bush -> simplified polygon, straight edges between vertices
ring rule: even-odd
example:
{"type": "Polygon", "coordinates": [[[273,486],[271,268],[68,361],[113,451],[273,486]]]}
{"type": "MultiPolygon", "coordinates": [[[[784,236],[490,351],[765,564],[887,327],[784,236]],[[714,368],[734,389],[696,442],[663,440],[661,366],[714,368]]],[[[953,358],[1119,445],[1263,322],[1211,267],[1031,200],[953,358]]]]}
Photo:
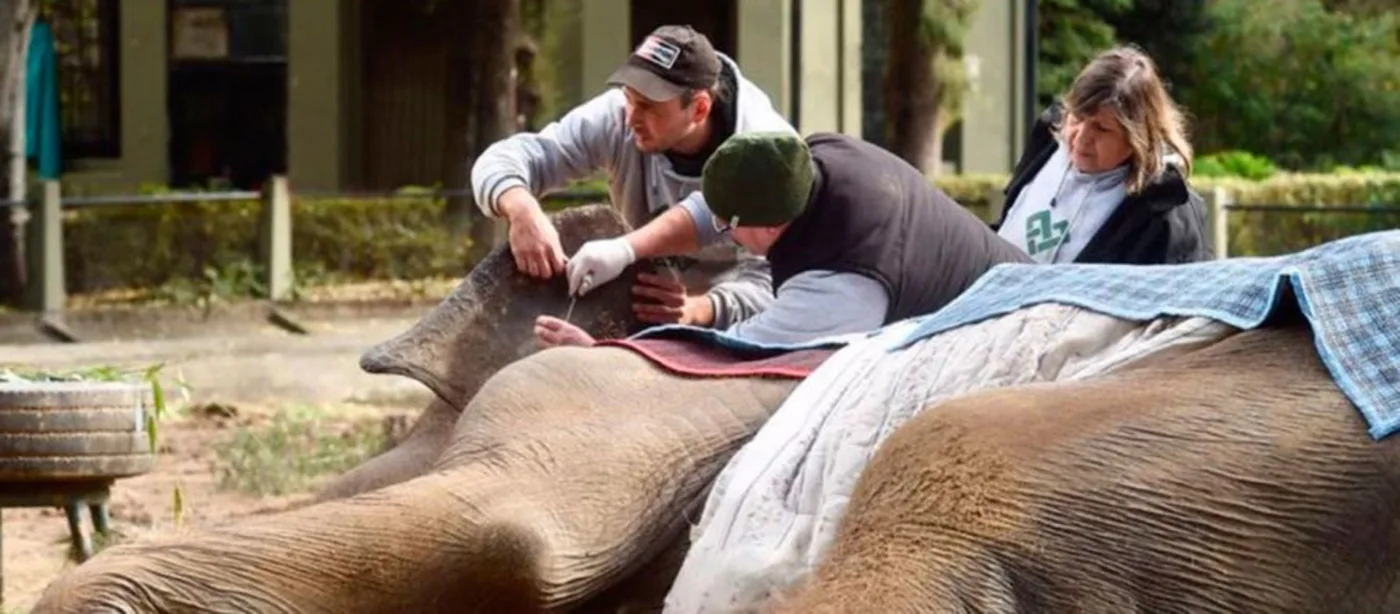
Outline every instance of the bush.
{"type": "Polygon", "coordinates": [[[1194,116],[1193,141],[1202,152],[1233,148],[1265,153],[1284,169],[1322,171],[1336,164],[1355,165],[1379,159],[1394,147],[1395,135],[1400,133],[1400,14],[1388,10],[1365,16],[1330,10],[1320,0],[1280,0],[1266,4],[1255,0],[1213,0],[1205,5],[1213,25],[1200,43],[1180,101],[1194,116]]]}
{"type": "Polygon", "coordinates": [[[1192,174],[1197,177],[1238,177],[1253,180],[1264,180],[1276,174],[1278,170],[1272,161],[1267,158],[1245,151],[1236,151],[1232,150],[1199,157],[1194,161],[1192,174]]]}
{"type": "MultiPolygon", "coordinates": [[[[69,292],[82,293],[125,287],[168,288],[167,292],[181,292],[190,285],[221,286],[223,294],[257,294],[261,289],[262,270],[256,261],[258,250],[259,205],[258,201],[81,208],[65,214],[65,244],[69,292]]],[[[442,218],[443,200],[430,194],[406,194],[389,198],[295,198],[293,205],[293,252],[299,284],[336,280],[403,280],[436,277],[458,278],[471,268],[468,237],[454,233],[442,218]]],[[[1204,197],[1218,186],[1228,191],[1236,204],[1281,206],[1279,211],[1232,211],[1229,217],[1231,256],[1268,255],[1294,251],[1353,234],[1400,227],[1400,173],[1356,170],[1333,174],[1275,173],[1261,180],[1235,176],[1195,176],[1192,186],[1204,197]],[[1362,211],[1308,211],[1315,205],[1358,206],[1362,211]]],[[[934,184],[985,221],[991,221],[1007,177],[998,173],[939,177],[934,184]]],[[[567,194],[544,200],[547,210],[606,200],[605,184],[593,181],[575,187],[567,194]]],[[[1223,168],[1243,168],[1242,174],[1258,176],[1264,167],[1257,156],[1234,153],[1217,157],[1223,168]]]]}
{"type": "Polygon", "coordinates": [[[1292,252],[1348,236],[1400,227],[1400,173],[1384,172],[1346,172],[1333,174],[1281,173],[1263,181],[1252,181],[1240,178],[1199,178],[1192,182],[1204,196],[1217,186],[1224,188],[1236,205],[1278,207],[1274,210],[1250,210],[1232,211],[1228,216],[1230,256],[1266,256],[1292,252]],[[1329,205],[1334,210],[1315,210],[1329,205]]]}

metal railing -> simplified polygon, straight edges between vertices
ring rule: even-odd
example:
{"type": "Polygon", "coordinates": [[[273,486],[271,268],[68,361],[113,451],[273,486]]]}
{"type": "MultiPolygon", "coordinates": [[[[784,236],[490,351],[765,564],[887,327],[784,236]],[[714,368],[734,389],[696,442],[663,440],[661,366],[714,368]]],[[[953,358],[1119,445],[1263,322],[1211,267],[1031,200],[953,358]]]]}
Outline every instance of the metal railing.
{"type": "Polygon", "coordinates": [[[7,200],[0,203],[12,216],[16,207],[22,208],[19,218],[31,218],[19,225],[24,229],[27,259],[26,267],[32,274],[26,286],[26,307],[47,314],[63,312],[67,302],[67,286],[62,227],[63,209],[113,206],[189,204],[203,202],[240,202],[260,200],[259,254],[264,265],[269,299],[280,300],[290,297],[292,287],[291,212],[290,195],[286,178],[276,175],[259,191],[191,192],[160,194],[62,197],[60,183],[52,180],[40,182],[37,199],[32,202],[7,200]],[[29,233],[37,234],[30,240],[29,233]]]}
{"type": "MultiPolygon", "coordinates": [[[[67,283],[62,226],[63,210],[117,206],[165,206],[182,204],[261,201],[258,255],[264,269],[267,298],[276,301],[291,297],[293,283],[291,194],[286,176],[274,176],[258,191],[179,192],[140,195],[63,196],[59,181],[41,181],[32,201],[0,200],[0,215],[12,215],[18,207],[23,235],[37,234],[33,239],[25,235],[26,269],[31,273],[25,289],[27,308],[47,314],[62,312],[67,304],[67,283]]],[[[297,198],[383,199],[420,197],[439,198],[472,197],[471,189],[455,189],[372,191],[298,191],[297,198]]],[[[596,190],[568,190],[549,194],[547,200],[573,203],[606,201],[608,193],[596,190]]]]}
{"type": "MultiPolygon", "coordinates": [[[[147,205],[158,206],[198,203],[260,201],[260,226],[258,232],[258,256],[263,265],[268,298],[277,301],[289,298],[293,287],[291,194],[286,176],[273,176],[260,191],[184,192],[143,195],[115,195],[63,197],[58,181],[42,181],[32,201],[0,200],[0,215],[13,214],[16,207],[23,208],[19,218],[31,218],[21,226],[26,234],[38,234],[33,240],[27,240],[30,279],[26,289],[28,308],[46,313],[63,312],[67,301],[67,291],[61,214],[64,209],[115,206],[147,205]]],[[[1229,213],[1239,211],[1358,213],[1384,213],[1400,215],[1400,203],[1393,207],[1354,205],[1301,205],[1235,204],[1226,188],[1216,187],[1205,195],[1207,210],[1207,235],[1218,258],[1229,257],[1229,213]]],[[[427,190],[361,191],[297,191],[298,198],[378,199],[423,197],[438,198],[471,197],[469,189],[431,189],[427,190]]],[[[547,195],[547,200],[569,202],[606,202],[608,193],[594,189],[561,191],[547,195]]],[[[985,215],[995,220],[1004,205],[1001,190],[995,187],[988,195],[985,215]]]]}

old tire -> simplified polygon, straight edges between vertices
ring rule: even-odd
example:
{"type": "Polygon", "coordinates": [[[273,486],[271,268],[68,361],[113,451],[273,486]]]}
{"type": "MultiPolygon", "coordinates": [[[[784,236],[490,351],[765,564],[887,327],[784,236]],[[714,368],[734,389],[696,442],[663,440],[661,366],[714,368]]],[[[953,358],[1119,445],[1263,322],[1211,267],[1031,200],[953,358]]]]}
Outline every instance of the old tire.
{"type": "Polygon", "coordinates": [[[153,394],[149,384],[106,382],[35,382],[0,385],[0,482],[102,480],[133,476],[149,471],[155,463],[146,431],[146,421],[151,418],[154,406],[153,394]]]}

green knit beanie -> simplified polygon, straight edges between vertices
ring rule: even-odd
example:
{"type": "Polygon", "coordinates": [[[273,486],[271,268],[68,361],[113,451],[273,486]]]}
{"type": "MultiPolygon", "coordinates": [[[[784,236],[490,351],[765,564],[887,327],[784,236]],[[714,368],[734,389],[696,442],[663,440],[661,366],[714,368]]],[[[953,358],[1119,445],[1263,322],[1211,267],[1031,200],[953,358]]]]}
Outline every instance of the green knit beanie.
{"type": "Polygon", "coordinates": [[[733,224],[736,217],[738,226],[779,226],[796,218],[804,211],[814,184],[815,166],[808,145],[800,135],[787,132],[743,132],[731,136],[722,143],[705,164],[702,173],[702,193],[711,212],[724,224],[733,224]]]}

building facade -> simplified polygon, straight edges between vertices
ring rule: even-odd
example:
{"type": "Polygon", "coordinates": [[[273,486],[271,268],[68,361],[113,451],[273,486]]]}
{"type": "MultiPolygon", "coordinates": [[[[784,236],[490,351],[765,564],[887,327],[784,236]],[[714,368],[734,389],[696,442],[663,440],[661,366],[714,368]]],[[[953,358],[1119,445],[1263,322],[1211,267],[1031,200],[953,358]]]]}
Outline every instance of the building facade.
{"type": "MultiPolygon", "coordinates": [[[[65,183],[80,191],[128,191],[144,184],[254,187],[272,173],[287,173],[295,190],[379,189],[439,182],[454,161],[443,159],[453,108],[451,61],[427,30],[436,27],[432,16],[405,10],[402,3],[372,0],[69,0],[48,14],[59,42],[65,183]]],[[[869,48],[862,54],[871,0],[715,0],[687,3],[640,0],[545,0],[551,7],[549,67],[558,109],[602,92],[605,79],[643,35],[661,23],[689,23],[708,34],[720,50],[732,55],[802,132],[835,131],[870,137],[869,97],[862,92],[878,79],[869,48]]],[[[968,66],[973,78],[963,117],[950,133],[944,156],[961,172],[1005,172],[1011,168],[1025,131],[1024,1],[983,0],[968,40],[968,66]]]]}

